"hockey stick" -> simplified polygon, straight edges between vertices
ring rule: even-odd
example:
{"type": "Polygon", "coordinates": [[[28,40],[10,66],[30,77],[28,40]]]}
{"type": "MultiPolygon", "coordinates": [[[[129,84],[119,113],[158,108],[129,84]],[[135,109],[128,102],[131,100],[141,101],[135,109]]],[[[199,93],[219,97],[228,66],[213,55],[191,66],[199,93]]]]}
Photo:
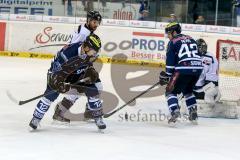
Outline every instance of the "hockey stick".
{"type": "Polygon", "coordinates": [[[159,85],[159,82],[156,83],[149,88],[138,95],[130,100],[126,103],[120,107],[113,111],[109,113],[104,114],[104,116],[102,117],[107,118],[111,116],[125,107],[129,104],[136,100],[138,98],[145,94],[158,85],[159,85]]]}
{"type": "MultiPolygon", "coordinates": [[[[6,92],[6,93],[10,100],[11,100],[15,103],[19,105],[22,105],[30,102],[40,98],[44,96],[46,96],[55,92],[57,91],[51,91],[47,93],[39,95],[35,97],[25,100],[20,100],[20,101],[15,98],[12,95],[8,89],[6,92]]],[[[90,77],[87,77],[83,79],[73,84],[73,85],[80,82],[85,82],[90,79],[88,78],[90,77]]],[[[96,61],[99,56],[98,54],[95,58],[90,61],[92,63],[96,61]]],[[[88,65],[87,69],[89,67],[88,65]]]]}
{"type": "MultiPolygon", "coordinates": [[[[10,100],[19,105],[22,105],[37,99],[42,97],[46,95],[49,95],[47,94],[42,94],[32,98],[25,100],[19,100],[21,101],[18,100],[14,97],[12,95],[8,89],[6,92],[6,93],[10,100]]],[[[52,92],[50,93],[48,94],[50,94],[54,93],[52,92]]]]}
{"type": "MultiPolygon", "coordinates": [[[[35,97],[25,100],[18,100],[13,96],[12,95],[8,89],[6,92],[6,93],[10,100],[11,100],[15,103],[19,105],[23,105],[30,102],[45,96],[55,93],[57,91],[51,91],[44,94],[39,95],[35,97]]],[[[75,83],[79,83],[79,82],[81,83],[86,81],[89,80],[89,77],[87,77],[75,83]]],[[[66,85],[70,85],[71,86],[70,84],[66,83],[66,85]]],[[[86,86],[81,86],[84,87],[86,86]]]]}

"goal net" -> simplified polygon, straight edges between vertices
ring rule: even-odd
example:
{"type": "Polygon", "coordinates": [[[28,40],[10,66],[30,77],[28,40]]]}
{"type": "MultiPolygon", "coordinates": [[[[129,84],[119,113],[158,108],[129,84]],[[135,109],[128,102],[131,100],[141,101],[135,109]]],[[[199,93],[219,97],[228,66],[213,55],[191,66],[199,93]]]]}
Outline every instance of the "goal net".
{"type": "Polygon", "coordinates": [[[217,43],[216,54],[217,58],[219,61],[219,70],[220,72],[219,87],[222,95],[221,100],[226,101],[239,101],[240,97],[240,42],[233,41],[229,40],[218,40],[217,43]]]}
{"type": "Polygon", "coordinates": [[[217,102],[213,105],[208,104],[203,100],[198,100],[198,112],[199,116],[203,117],[222,118],[239,118],[240,116],[239,112],[240,108],[239,109],[240,103],[240,42],[238,42],[227,40],[219,40],[217,41],[216,50],[216,56],[219,61],[219,89],[221,94],[221,98],[219,102],[217,102]]]}

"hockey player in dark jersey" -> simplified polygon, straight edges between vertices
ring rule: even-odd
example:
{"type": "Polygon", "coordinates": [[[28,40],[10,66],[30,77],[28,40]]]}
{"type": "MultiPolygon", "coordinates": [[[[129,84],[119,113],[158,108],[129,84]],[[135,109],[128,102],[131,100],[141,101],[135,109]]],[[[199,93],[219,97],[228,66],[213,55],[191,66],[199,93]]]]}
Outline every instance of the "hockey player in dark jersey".
{"type": "Polygon", "coordinates": [[[181,34],[181,27],[177,22],[173,22],[166,25],[165,32],[170,40],[168,44],[166,56],[166,72],[162,71],[159,78],[160,80],[160,85],[167,85],[165,94],[167,99],[168,106],[171,114],[171,117],[168,122],[170,124],[175,123],[180,116],[180,107],[179,107],[177,95],[182,93],[184,96],[186,101],[186,105],[189,111],[189,120],[195,122],[198,118],[197,114],[197,110],[196,99],[193,93],[193,89],[201,73],[203,68],[201,58],[198,52],[197,45],[194,39],[189,36],[181,34]]]}
{"type": "Polygon", "coordinates": [[[92,66],[92,62],[96,58],[101,47],[101,42],[99,37],[94,34],[90,34],[83,43],[75,43],[61,49],[57,54],[51,64],[51,66],[48,72],[48,78],[47,87],[45,93],[46,95],[39,101],[33,114],[33,117],[29,125],[33,129],[37,129],[38,126],[45,113],[47,112],[52,102],[56,100],[60,93],[66,93],[71,89],[75,89],[80,93],[84,92],[88,99],[88,106],[89,112],[95,121],[96,124],[99,129],[105,129],[106,125],[102,120],[103,111],[102,113],[102,103],[99,97],[99,93],[98,89],[95,85],[96,80],[99,78],[98,74],[92,66]]]}
{"type": "MultiPolygon", "coordinates": [[[[73,37],[70,43],[70,44],[77,43],[85,41],[86,37],[93,33],[97,28],[100,24],[102,20],[102,17],[98,11],[88,11],[87,14],[87,21],[85,24],[79,25],[77,31],[76,30],[73,34],[73,37]]],[[[53,117],[53,120],[62,122],[66,122],[69,123],[70,121],[70,119],[65,118],[64,115],[74,104],[80,96],[78,96],[80,95],[75,93],[76,91],[72,89],[70,89],[65,97],[56,105],[55,110],[53,117]]],[[[98,89],[100,93],[102,89],[102,84],[100,79],[98,79],[95,84],[95,85],[98,89]]],[[[88,114],[88,110],[86,106],[86,112],[85,110],[84,115],[85,119],[87,119],[92,118],[90,114],[88,114]]]]}

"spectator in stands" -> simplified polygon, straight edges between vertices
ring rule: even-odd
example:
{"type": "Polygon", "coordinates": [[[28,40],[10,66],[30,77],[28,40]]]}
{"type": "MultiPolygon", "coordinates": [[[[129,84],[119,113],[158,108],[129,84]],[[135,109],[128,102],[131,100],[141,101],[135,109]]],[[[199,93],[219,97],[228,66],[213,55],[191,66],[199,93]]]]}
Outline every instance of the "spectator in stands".
{"type": "Polygon", "coordinates": [[[149,11],[147,10],[143,10],[141,16],[138,20],[143,21],[148,21],[149,19],[148,15],[149,17],[149,11]]]}
{"type": "Polygon", "coordinates": [[[82,0],[82,4],[84,7],[84,11],[90,11],[94,10],[93,3],[93,1],[86,0],[82,0]]]}
{"type": "Polygon", "coordinates": [[[68,16],[73,16],[73,10],[71,1],[73,0],[68,0],[67,3],[67,12],[68,16]]]}
{"type": "Polygon", "coordinates": [[[203,16],[201,15],[199,15],[195,22],[195,24],[205,24],[205,20],[203,16]]]}
{"type": "Polygon", "coordinates": [[[236,4],[236,8],[237,22],[237,27],[240,27],[240,0],[237,0],[236,4]]]}
{"type": "Polygon", "coordinates": [[[195,22],[198,18],[199,14],[198,13],[198,0],[195,0],[192,10],[191,10],[193,18],[193,22],[195,25],[195,22]]]}
{"type": "Polygon", "coordinates": [[[146,0],[142,0],[140,3],[139,13],[140,13],[141,15],[144,10],[149,10],[149,8],[148,1],[146,0]]]}
{"type": "Polygon", "coordinates": [[[147,20],[147,18],[149,14],[149,5],[147,0],[143,0],[140,2],[139,15],[140,13],[140,18],[137,20],[147,20]]]}
{"type": "Polygon", "coordinates": [[[170,14],[170,18],[169,22],[178,22],[178,20],[175,14],[170,14]]]}

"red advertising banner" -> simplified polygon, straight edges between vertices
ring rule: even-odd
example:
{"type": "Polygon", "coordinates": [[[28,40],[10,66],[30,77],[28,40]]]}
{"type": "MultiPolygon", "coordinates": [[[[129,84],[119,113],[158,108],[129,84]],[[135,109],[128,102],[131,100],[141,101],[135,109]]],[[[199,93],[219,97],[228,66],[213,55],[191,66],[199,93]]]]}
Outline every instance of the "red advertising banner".
{"type": "Polygon", "coordinates": [[[5,41],[5,37],[6,27],[6,23],[4,22],[0,22],[0,51],[4,51],[5,41]]]}

